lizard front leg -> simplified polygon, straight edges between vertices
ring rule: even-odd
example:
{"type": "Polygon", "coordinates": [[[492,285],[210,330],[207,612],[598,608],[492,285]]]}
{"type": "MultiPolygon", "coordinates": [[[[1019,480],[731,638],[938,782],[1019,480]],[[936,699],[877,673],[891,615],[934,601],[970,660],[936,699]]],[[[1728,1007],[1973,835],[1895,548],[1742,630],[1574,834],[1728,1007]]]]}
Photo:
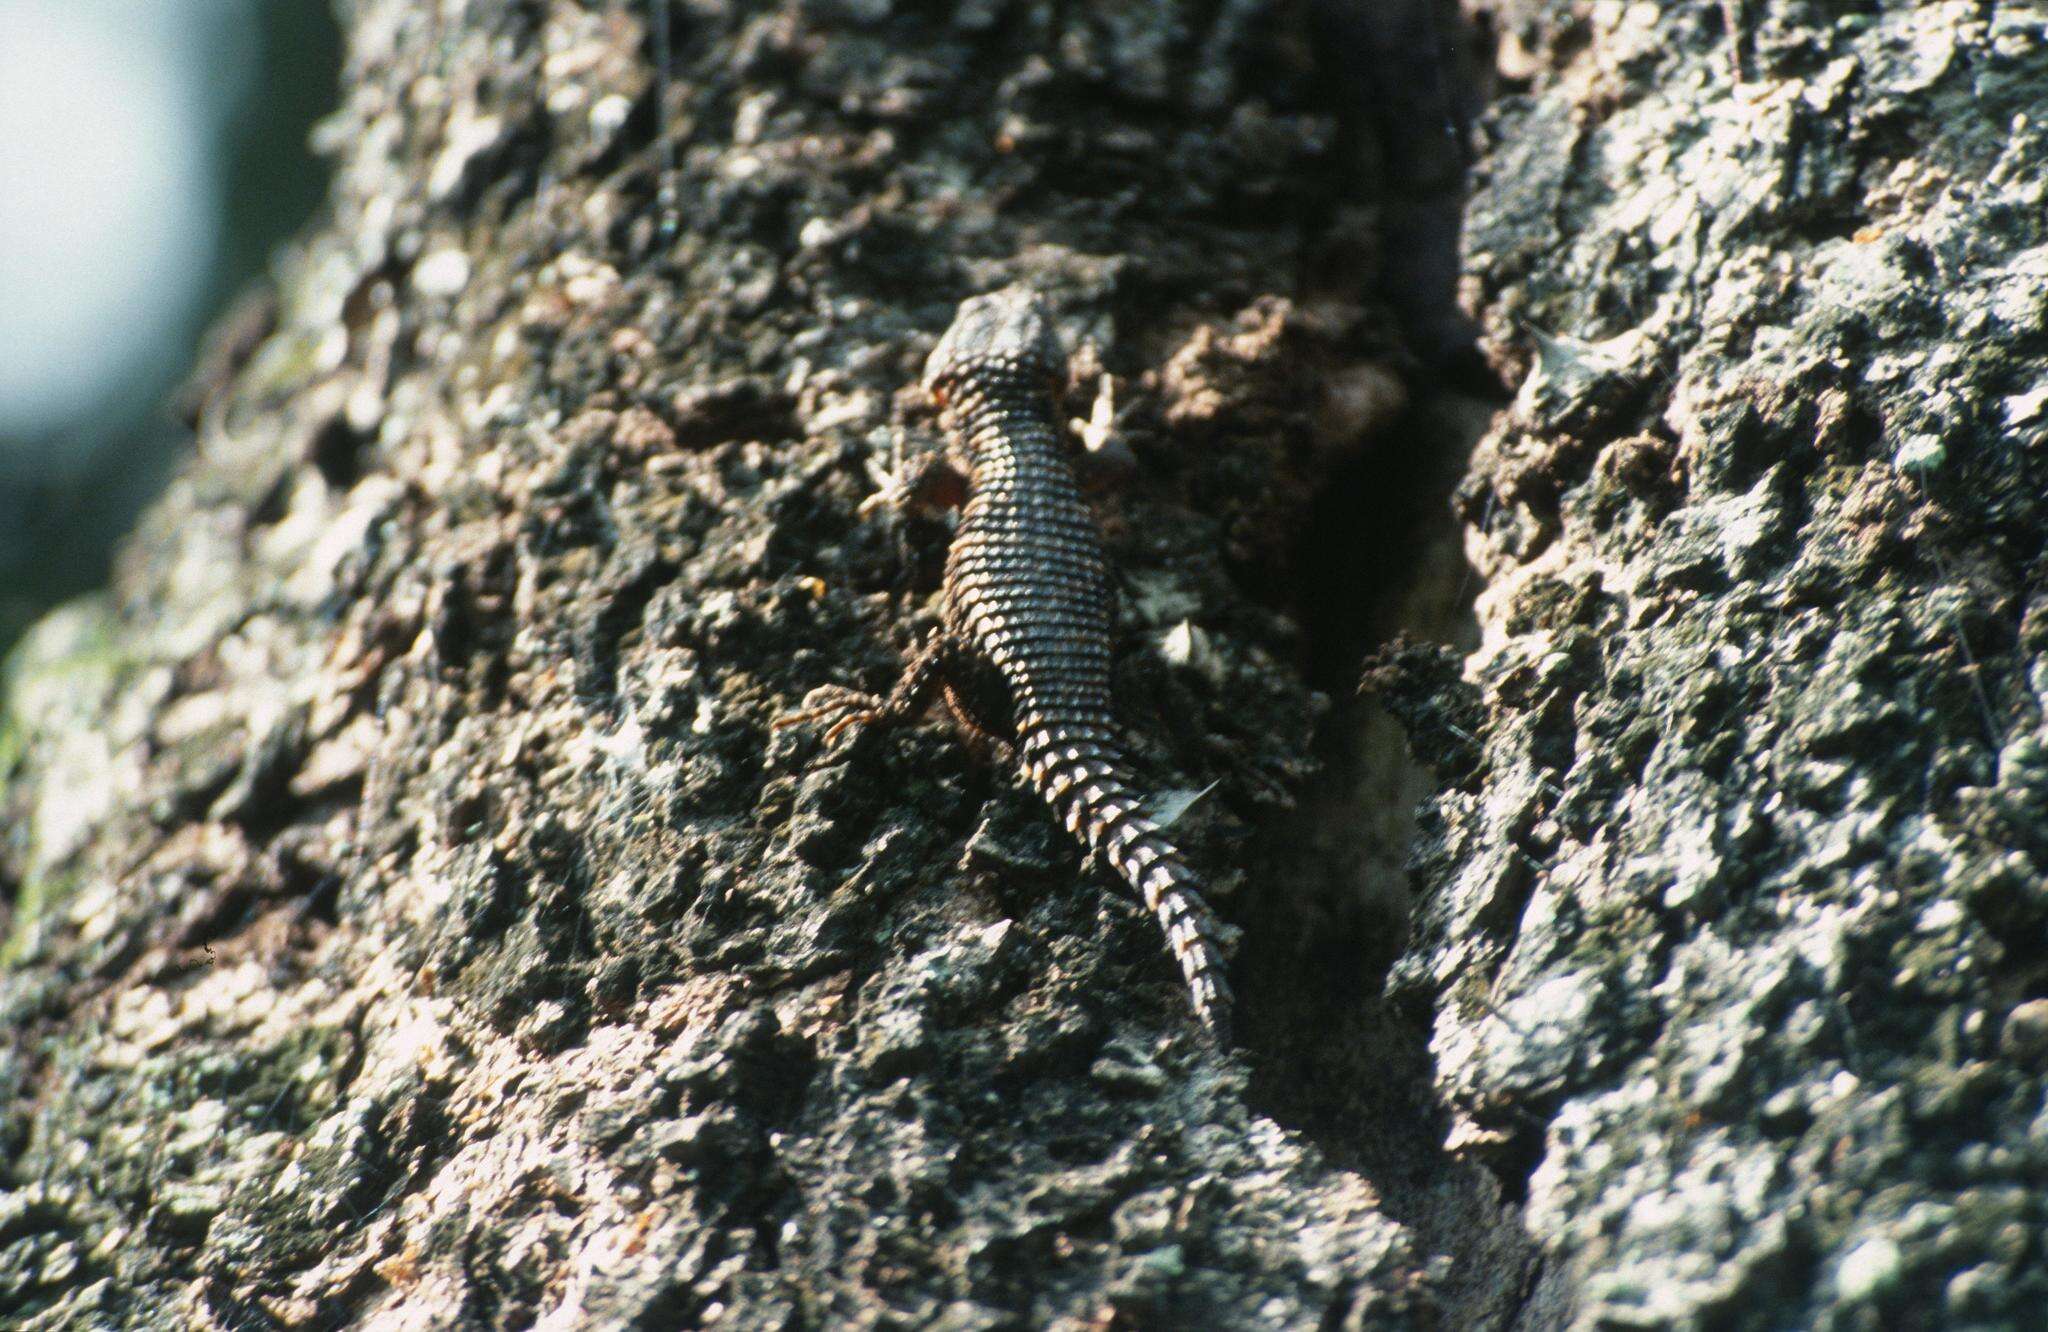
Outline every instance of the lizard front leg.
{"type": "Polygon", "coordinates": [[[806,696],[804,710],[777,719],[773,724],[777,730],[814,721],[832,720],[824,738],[828,747],[848,728],[876,723],[895,725],[913,720],[924,708],[936,688],[943,684],[948,667],[956,657],[957,647],[945,629],[937,630],[928,638],[909,663],[898,682],[886,697],[835,685],[819,686],[806,696]]]}
{"type": "Polygon", "coordinates": [[[908,513],[934,515],[956,510],[965,504],[969,490],[968,469],[964,462],[946,448],[931,448],[898,458],[896,466],[887,472],[878,474],[881,486],[858,507],[860,515],[865,517],[885,508],[895,508],[908,513]]]}

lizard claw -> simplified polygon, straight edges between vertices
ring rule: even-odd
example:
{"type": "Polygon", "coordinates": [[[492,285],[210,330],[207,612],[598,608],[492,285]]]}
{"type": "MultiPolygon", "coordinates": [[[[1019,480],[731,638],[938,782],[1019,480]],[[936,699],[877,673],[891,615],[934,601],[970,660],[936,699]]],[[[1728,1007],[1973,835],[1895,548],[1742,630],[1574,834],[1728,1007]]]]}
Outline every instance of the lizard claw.
{"type": "Polygon", "coordinates": [[[813,689],[806,697],[804,710],[777,718],[773,723],[774,729],[781,730],[792,726],[830,719],[832,723],[825,732],[824,743],[830,747],[846,729],[876,721],[881,717],[882,700],[870,694],[837,685],[827,685],[813,689]]]}
{"type": "Polygon", "coordinates": [[[869,477],[877,488],[857,505],[857,516],[867,519],[882,511],[903,507],[908,497],[905,469],[901,466],[890,467],[871,461],[867,469],[869,477]]]}
{"type": "Polygon", "coordinates": [[[865,519],[886,508],[930,516],[961,508],[965,504],[969,488],[967,479],[943,454],[927,451],[893,469],[871,469],[871,475],[879,488],[858,507],[858,515],[865,519]]]}
{"type": "Polygon", "coordinates": [[[856,513],[859,518],[866,519],[889,509],[906,507],[908,493],[894,474],[890,474],[880,489],[868,496],[857,506],[856,513]]]}

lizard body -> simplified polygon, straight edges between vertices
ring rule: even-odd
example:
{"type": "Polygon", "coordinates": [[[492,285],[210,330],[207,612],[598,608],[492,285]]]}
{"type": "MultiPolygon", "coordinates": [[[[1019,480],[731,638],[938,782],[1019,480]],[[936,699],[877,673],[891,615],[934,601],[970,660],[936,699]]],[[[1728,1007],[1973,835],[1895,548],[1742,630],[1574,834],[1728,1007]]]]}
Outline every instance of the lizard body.
{"type": "Polygon", "coordinates": [[[1111,692],[1112,590],[1102,545],[1064,452],[1051,387],[1066,361],[1041,304],[1028,291],[1014,288],[967,300],[928,360],[924,383],[945,408],[953,452],[966,465],[967,497],[947,561],[939,628],[918,652],[887,699],[830,686],[813,693],[810,708],[786,722],[833,719],[827,742],[850,724],[911,721],[938,689],[967,731],[1008,741],[1030,782],[1079,840],[1107,861],[1157,918],[1182,972],[1198,1019],[1222,1044],[1228,1041],[1231,999],[1199,881],[1165,832],[1147,816],[1113,719],[1111,692]]]}

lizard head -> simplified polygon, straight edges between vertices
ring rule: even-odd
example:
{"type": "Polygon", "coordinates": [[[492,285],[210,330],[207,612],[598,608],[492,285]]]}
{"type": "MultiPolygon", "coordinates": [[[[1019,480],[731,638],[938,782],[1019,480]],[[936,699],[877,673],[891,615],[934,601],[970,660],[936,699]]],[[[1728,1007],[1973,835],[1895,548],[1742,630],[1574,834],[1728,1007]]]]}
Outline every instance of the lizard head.
{"type": "Polygon", "coordinates": [[[1042,301],[1026,286],[1014,286],[965,300],[927,361],[923,384],[942,400],[958,378],[974,369],[1012,370],[1034,380],[1056,377],[1065,369],[1065,356],[1042,301]]]}

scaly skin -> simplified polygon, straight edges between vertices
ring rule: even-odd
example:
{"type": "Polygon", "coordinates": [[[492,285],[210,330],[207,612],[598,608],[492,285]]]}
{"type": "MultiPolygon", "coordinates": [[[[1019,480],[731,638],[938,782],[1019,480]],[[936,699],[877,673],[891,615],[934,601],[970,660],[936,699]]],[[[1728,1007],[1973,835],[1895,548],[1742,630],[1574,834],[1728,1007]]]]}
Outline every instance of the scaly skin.
{"type": "Polygon", "coordinates": [[[940,628],[918,653],[886,700],[831,686],[813,693],[809,708],[784,723],[832,719],[828,742],[850,725],[913,720],[937,688],[968,731],[1009,741],[1025,773],[1074,835],[1108,862],[1155,914],[1186,980],[1196,1016],[1221,1044],[1228,1044],[1231,999],[1198,880],[1164,832],[1147,817],[1113,723],[1111,692],[1111,586],[1100,540],[1063,451],[1051,388],[1065,361],[1042,306],[1027,290],[1015,288],[967,300],[928,361],[924,382],[946,409],[953,448],[968,472],[968,496],[947,561],[940,628]]]}

